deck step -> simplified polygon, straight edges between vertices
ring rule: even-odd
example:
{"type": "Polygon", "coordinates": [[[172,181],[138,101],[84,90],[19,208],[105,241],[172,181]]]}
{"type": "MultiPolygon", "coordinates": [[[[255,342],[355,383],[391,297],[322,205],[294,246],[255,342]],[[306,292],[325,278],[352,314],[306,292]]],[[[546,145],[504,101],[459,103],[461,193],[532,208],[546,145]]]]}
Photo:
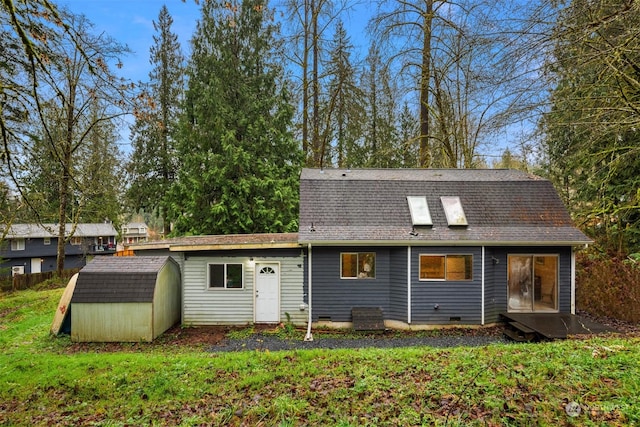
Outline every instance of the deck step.
{"type": "Polygon", "coordinates": [[[382,309],[379,307],[354,307],[352,310],[352,317],[353,329],[357,331],[384,331],[385,328],[382,309]]]}
{"type": "Polygon", "coordinates": [[[524,333],[535,333],[536,331],[519,322],[515,321],[511,321],[513,322],[509,322],[509,325],[518,330],[524,333]]]}
{"type": "Polygon", "coordinates": [[[505,335],[513,340],[520,342],[531,342],[537,340],[538,336],[536,331],[521,323],[516,321],[508,322],[508,327],[504,331],[505,335]]]}

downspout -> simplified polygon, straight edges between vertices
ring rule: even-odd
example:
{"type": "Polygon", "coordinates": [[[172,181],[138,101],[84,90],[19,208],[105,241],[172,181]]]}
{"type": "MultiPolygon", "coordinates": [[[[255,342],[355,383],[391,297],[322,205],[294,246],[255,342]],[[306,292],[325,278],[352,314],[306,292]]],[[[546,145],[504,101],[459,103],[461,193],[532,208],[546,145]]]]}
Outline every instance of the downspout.
{"type": "Polygon", "coordinates": [[[576,315],[576,295],[575,291],[576,273],[575,268],[576,270],[576,264],[575,247],[572,246],[571,249],[571,314],[576,315]]]}
{"type": "Polygon", "coordinates": [[[410,325],[412,321],[412,312],[411,308],[412,304],[411,299],[411,290],[412,292],[411,285],[411,245],[406,248],[408,249],[407,256],[408,257],[407,262],[407,323],[410,325]]]}
{"type": "Polygon", "coordinates": [[[308,245],[308,323],[307,332],[304,338],[304,341],[313,341],[313,337],[311,332],[312,320],[312,247],[310,243],[308,245]]]}
{"type": "Polygon", "coordinates": [[[483,244],[482,249],[482,253],[481,257],[482,261],[481,266],[481,325],[485,325],[485,247],[483,244]]]}

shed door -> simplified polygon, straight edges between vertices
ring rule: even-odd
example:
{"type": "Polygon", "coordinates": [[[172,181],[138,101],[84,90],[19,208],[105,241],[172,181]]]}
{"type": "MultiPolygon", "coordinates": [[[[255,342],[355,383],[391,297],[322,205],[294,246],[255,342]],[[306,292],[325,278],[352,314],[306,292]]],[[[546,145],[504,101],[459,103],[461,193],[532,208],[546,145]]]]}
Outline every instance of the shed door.
{"type": "Polygon", "coordinates": [[[255,322],[260,323],[274,323],[280,321],[279,292],[280,285],[279,280],[279,265],[276,263],[256,263],[255,301],[255,322]]]}

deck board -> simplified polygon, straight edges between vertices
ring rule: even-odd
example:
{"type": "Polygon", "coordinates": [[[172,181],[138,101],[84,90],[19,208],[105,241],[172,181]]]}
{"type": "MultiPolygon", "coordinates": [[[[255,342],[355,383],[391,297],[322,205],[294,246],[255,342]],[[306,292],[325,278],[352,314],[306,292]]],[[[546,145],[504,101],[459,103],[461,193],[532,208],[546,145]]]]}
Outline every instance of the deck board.
{"type": "Polygon", "coordinates": [[[548,339],[565,339],[569,335],[592,334],[598,334],[618,332],[614,329],[590,320],[580,316],[566,313],[500,313],[505,318],[512,321],[518,322],[534,330],[539,334],[548,339]]]}

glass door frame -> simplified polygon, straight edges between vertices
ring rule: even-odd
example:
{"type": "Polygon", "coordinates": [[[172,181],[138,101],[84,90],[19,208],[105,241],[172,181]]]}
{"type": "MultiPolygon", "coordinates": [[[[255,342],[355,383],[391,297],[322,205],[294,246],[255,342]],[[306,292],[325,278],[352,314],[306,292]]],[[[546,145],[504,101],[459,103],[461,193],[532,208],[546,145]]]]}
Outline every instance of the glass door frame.
{"type": "Polygon", "coordinates": [[[507,311],[525,313],[559,312],[559,262],[560,258],[558,254],[513,253],[507,255],[507,311]],[[537,268],[540,274],[536,274],[537,268]],[[519,258],[519,266],[517,263],[519,258]]]}

